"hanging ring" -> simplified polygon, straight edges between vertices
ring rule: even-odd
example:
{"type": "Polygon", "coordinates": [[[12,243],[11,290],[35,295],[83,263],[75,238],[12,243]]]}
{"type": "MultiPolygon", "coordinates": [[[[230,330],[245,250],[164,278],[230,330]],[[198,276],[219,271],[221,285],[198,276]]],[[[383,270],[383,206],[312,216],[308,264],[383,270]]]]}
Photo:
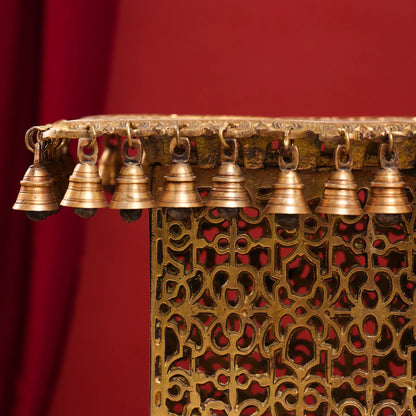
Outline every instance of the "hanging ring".
{"type": "MultiPolygon", "coordinates": [[[[175,132],[176,142],[176,146],[174,147],[180,147],[181,145],[180,130],[178,124],[175,124],[175,132]]],[[[172,154],[172,151],[171,152],[172,154]]]]}
{"type": "Polygon", "coordinates": [[[218,132],[218,136],[220,140],[221,144],[223,148],[228,148],[231,146],[225,141],[224,136],[224,132],[228,127],[228,125],[230,124],[226,123],[219,128],[218,132]]]}
{"type": "Polygon", "coordinates": [[[299,151],[297,146],[292,144],[288,145],[290,146],[284,148],[282,152],[280,153],[279,158],[278,160],[280,169],[292,170],[296,170],[298,166],[299,160],[299,151]],[[284,158],[286,154],[290,154],[291,158],[290,162],[285,161],[284,158]]]}
{"type": "Polygon", "coordinates": [[[141,165],[142,161],[143,153],[142,146],[142,142],[140,138],[132,138],[130,137],[131,142],[131,146],[128,140],[124,140],[122,147],[122,152],[123,162],[124,164],[129,163],[141,165]],[[128,148],[132,149],[136,149],[137,151],[136,155],[132,156],[131,157],[128,153],[128,148]]]}
{"type": "Polygon", "coordinates": [[[186,137],[179,137],[179,139],[175,138],[172,139],[170,143],[169,150],[172,156],[172,162],[175,163],[188,162],[190,157],[190,153],[191,147],[189,139],[186,137]],[[181,148],[183,146],[185,149],[183,153],[179,153],[175,152],[176,147],[177,148],[181,148]],[[178,146],[178,142],[179,140],[179,144],[178,146]]]}
{"type": "Polygon", "coordinates": [[[33,153],[34,153],[35,147],[35,142],[34,138],[36,137],[36,142],[40,141],[38,135],[42,132],[47,130],[50,128],[50,124],[47,125],[43,126],[34,126],[27,130],[26,134],[25,135],[25,144],[27,149],[33,153]]]}
{"type": "Polygon", "coordinates": [[[228,148],[231,148],[231,154],[227,155],[224,150],[226,149],[226,147],[222,145],[221,148],[221,157],[220,155],[221,162],[229,162],[236,163],[238,152],[238,144],[237,140],[235,138],[231,139],[226,139],[230,141],[231,145],[229,144],[224,140],[228,148]]]}
{"type": "Polygon", "coordinates": [[[347,146],[344,147],[343,145],[338,145],[335,150],[334,155],[334,161],[335,169],[338,170],[342,169],[347,170],[351,170],[352,160],[351,148],[347,153],[347,146]],[[341,158],[343,153],[346,154],[347,159],[344,162],[341,158]]]}
{"type": "Polygon", "coordinates": [[[379,158],[380,164],[382,168],[393,167],[397,167],[398,161],[398,153],[395,145],[394,144],[391,146],[391,150],[389,153],[389,144],[385,143],[381,143],[379,149],[379,158]],[[386,154],[390,156],[388,160],[386,157],[386,154]]]}
{"type": "MultiPolygon", "coordinates": [[[[127,141],[130,149],[134,149],[132,148],[136,146],[133,145],[132,138],[130,124],[130,122],[129,121],[126,125],[126,129],[127,141]]],[[[124,149],[124,145],[123,143],[123,147],[124,149]]]]}
{"type": "Polygon", "coordinates": [[[86,128],[89,134],[90,139],[90,143],[85,147],[92,148],[90,147],[95,147],[96,143],[96,131],[92,123],[90,122],[89,121],[86,125],[86,128]]]}
{"type": "Polygon", "coordinates": [[[394,140],[392,132],[390,130],[386,130],[385,133],[386,136],[388,136],[388,147],[387,151],[388,155],[391,155],[393,151],[394,145],[394,140]]]}
{"type": "Polygon", "coordinates": [[[341,128],[342,129],[339,129],[340,134],[345,138],[345,151],[348,155],[350,152],[350,134],[345,129],[341,128]]]}
{"type": "Polygon", "coordinates": [[[77,155],[79,163],[93,163],[95,164],[97,160],[98,150],[98,146],[96,140],[88,138],[80,138],[78,141],[77,155]],[[87,154],[84,152],[84,148],[91,148],[93,149],[91,153],[92,154],[87,154]]]}
{"type": "Polygon", "coordinates": [[[289,127],[284,134],[284,140],[283,144],[285,149],[289,148],[290,144],[290,134],[293,129],[293,127],[289,127]]]}

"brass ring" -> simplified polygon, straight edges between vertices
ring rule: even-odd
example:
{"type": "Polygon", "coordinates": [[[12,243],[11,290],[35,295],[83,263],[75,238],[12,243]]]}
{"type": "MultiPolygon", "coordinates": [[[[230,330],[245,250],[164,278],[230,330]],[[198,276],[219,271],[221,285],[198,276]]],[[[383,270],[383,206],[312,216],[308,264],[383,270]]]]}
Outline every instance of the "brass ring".
{"type": "Polygon", "coordinates": [[[339,132],[344,136],[345,140],[345,150],[348,155],[350,152],[350,134],[345,129],[341,128],[340,130],[339,128],[339,132]]]}
{"type": "Polygon", "coordinates": [[[33,153],[34,151],[35,143],[33,135],[36,133],[36,142],[38,142],[39,141],[38,134],[49,129],[51,125],[49,123],[48,125],[42,126],[34,126],[27,130],[25,136],[25,144],[27,149],[33,153]]]}
{"type": "Polygon", "coordinates": [[[130,126],[130,122],[127,122],[126,127],[126,133],[129,147],[131,150],[134,146],[133,145],[131,131],[130,126]]]}
{"type": "Polygon", "coordinates": [[[81,163],[89,163],[91,162],[95,164],[97,160],[98,150],[98,146],[96,141],[92,145],[92,139],[84,138],[80,138],[78,141],[77,153],[78,161],[81,163]],[[83,149],[86,148],[91,148],[92,146],[93,150],[91,154],[89,155],[85,153],[83,149]]]}
{"type": "Polygon", "coordinates": [[[290,144],[290,134],[293,129],[293,127],[290,127],[285,131],[284,136],[284,144],[283,142],[284,148],[289,148],[290,144]]]}
{"type": "Polygon", "coordinates": [[[188,138],[186,137],[180,137],[179,140],[179,145],[178,145],[176,140],[174,137],[171,141],[169,146],[169,150],[172,158],[172,162],[174,163],[185,162],[185,163],[189,161],[191,148],[190,142],[188,138]],[[175,149],[176,147],[180,148],[182,144],[185,148],[185,150],[183,154],[179,154],[175,153],[175,149]]]}
{"type": "Polygon", "coordinates": [[[178,124],[175,124],[176,143],[176,146],[179,147],[180,147],[181,143],[180,138],[180,130],[178,124]]]}
{"type": "Polygon", "coordinates": [[[218,132],[218,136],[220,140],[222,146],[226,148],[228,148],[231,146],[225,141],[223,133],[227,129],[229,124],[228,123],[224,123],[219,129],[218,132]]]}
{"type": "Polygon", "coordinates": [[[224,152],[225,147],[221,145],[221,154],[220,156],[221,162],[231,161],[232,163],[236,163],[238,152],[238,144],[237,140],[235,138],[231,139],[228,139],[231,141],[232,145],[227,144],[228,148],[229,148],[233,147],[231,155],[227,156],[224,152]]]}
{"type": "Polygon", "coordinates": [[[96,131],[92,123],[90,122],[89,121],[86,125],[87,131],[90,131],[90,137],[91,141],[89,145],[86,146],[89,148],[95,146],[96,142],[96,131]]]}
{"type": "Polygon", "coordinates": [[[392,132],[390,130],[386,130],[384,134],[388,136],[388,147],[387,151],[389,155],[392,153],[394,145],[394,140],[392,132]]]}
{"type": "Polygon", "coordinates": [[[143,153],[142,146],[142,142],[140,138],[133,138],[132,141],[132,147],[130,147],[128,140],[125,140],[122,146],[122,152],[123,162],[134,163],[141,165],[142,161],[143,153]],[[130,156],[128,153],[127,145],[131,149],[132,149],[136,148],[137,152],[135,156],[130,156]]]}

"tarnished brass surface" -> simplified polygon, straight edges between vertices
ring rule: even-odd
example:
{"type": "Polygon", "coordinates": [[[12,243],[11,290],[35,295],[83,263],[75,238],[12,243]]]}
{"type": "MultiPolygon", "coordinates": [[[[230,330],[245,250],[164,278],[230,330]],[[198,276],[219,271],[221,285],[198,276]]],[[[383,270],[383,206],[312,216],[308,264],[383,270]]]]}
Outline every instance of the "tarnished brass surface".
{"type": "MultiPolygon", "coordinates": [[[[288,231],[275,222],[274,216],[263,216],[261,212],[278,169],[243,170],[255,209],[242,209],[237,217],[226,221],[209,208],[202,208],[184,221],[172,220],[160,208],[152,213],[151,358],[151,415],[291,415],[365,416],[416,415],[414,399],[416,392],[416,341],[415,212],[400,216],[400,222],[393,226],[381,225],[372,214],[356,217],[323,216],[313,213],[330,172],[307,172],[299,174],[305,186],[305,196],[311,202],[312,214],[302,217],[294,229],[288,231]]],[[[376,169],[363,169],[355,176],[361,194],[368,195],[368,185],[376,169]]],[[[215,170],[194,169],[199,188],[208,186],[215,170]]],[[[160,192],[166,167],[154,167],[154,193],[160,192]]],[[[403,175],[407,186],[414,190],[416,183],[415,176],[403,175]]]]}
{"type": "Polygon", "coordinates": [[[131,147],[136,150],[136,155],[131,157],[128,153],[128,147],[129,143],[127,140],[123,143],[122,152],[123,165],[119,174],[116,180],[116,188],[109,207],[112,209],[140,209],[153,208],[155,204],[153,197],[148,187],[149,180],[144,171],[142,164],[142,147],[140,139],[131,139],[131,147]]]}
{"type": "Polygon", "coordinates": [[[191,155],[191,164],[206,168],[214,168],[219,162],[220,145],[219,132],[223,129],[224,138],[236,138],[240,145],[240,163],[251,170],[267,166],[277,166],[275,141],[283,141],[285,131],[291,129],[291,137],[299,148],[300,156],[299,169],[304,170],[332,166],[332,154],[335,145],[344,143],[344,136],[339,130],[348,131],[351,141],[354,162],[353,168],[358,169],[364,166],[378,166],[376,142],[384,141],[386,129],[391,131],[400,154],[400,169],[412,169],[416,152],[416,118],[358,118],[342,119],[330,118],[322,119],[270,118],[231,116],[123,115],[85,117],[77,120],[61,121],[41,127],[43,131],[40,138],[44,140],[62,138],[75,139],[89,135],[89,126],[93,126],[98,137],[109,135],[127,136],[128,125],[131,125],[131,135],[145,137],[144,146],[148,162],[152,164],[170,165],[169,145],[171,138],[175,137],[178,126],[182,136],[189,137],[194,143],[191,155]],[[325,148],[321,149],[324,142],[325,148]]]}
{"type": "MultiPolygon", "coordinates": [[[[416,245],[415,224],[416,118],[348,119],[280,119],[245,117],[120,115],[90,117],[31,128],[26,135],[26,146],[33,151],[36,137],[43,149],[57,149],[68,144],[66,139],[90,138],[79,141],[94,146],[93,156],[78,152],[80,163],[91,157],[91,166],[96,170],[96,139],[110,135],[126,136],[131,148],[134,137],[140,137],[152,181],[153,195],[159,206],[151,215],[151,416],[301,416],[416,416],[416,245]],[[230,139],[239,150],[229,165],[218,168],[230,139]],[[213,192],[213,204],[203,203],[199,196],[208,193],[213,184],[220,192],[213,192]],[[250,208],[242,207],[243,180],[252,204],[250,208]],[[231,165],[235,181],[230,183],[227,170],[231,165]],[[241,204],[226,205],[227,199],[238,200],[241,204]],[[358,215],[369,198],[364,215],[358,215]]],[[[124,209],[120,214],[127,223],[139,219],[141,210],[124,209]]],[[[119,182],[121,200],[130,199],[132,189],[123,188],[119,182]]],[[[102,193],[98,177],[93,189],[102,193]]],[[[94,209],[77,215],[92,216],[94,209]]],[[[75,186],[73,174],[68,192],[75,186]]]]}

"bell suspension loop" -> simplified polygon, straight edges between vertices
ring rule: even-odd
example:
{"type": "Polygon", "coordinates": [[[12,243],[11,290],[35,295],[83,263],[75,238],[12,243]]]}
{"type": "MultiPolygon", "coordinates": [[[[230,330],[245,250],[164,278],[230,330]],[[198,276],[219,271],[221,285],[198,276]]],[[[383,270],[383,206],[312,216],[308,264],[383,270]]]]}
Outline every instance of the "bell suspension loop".
{"type": "Polygon", "coordinates": [[[369,197],[365,209],[365,213],[374,213],[377,220],[384,225],[392,225],[400,222],[401,214],[411,213],[412,209],[406,194],[405,188],[405,184],[398,169],[398,152],[393,140],[393,136],[391,132],[387,131],[388,143],[382,143],[379,148],[379,158],[380,168],[371,183],[371,188],[369,197]]]}
{"type": "Polygon", "coordinates": [[[52,181],[47,170],[43,165],[41,159],[41,143],[37,139],[36,143],[30,142],[30,148],[34,155],[34,159],[33,163],[27,170],[20,184],[21,186],[15,203],[12,209],[26,211],[26,215],[32,220],[37,221],[42,220],[59,211],[59,206],[57,202],[52,181]]]}
{"type": "Polygon", "coordinates": [[[78,155],[78,163],[69,179],[69,186],[60,205],[74,208],[74,212],[82,218],[88,218],[94,216],[98,208],[102,208],[107,207],[107,203],[104,194],[102,186],[102,181],[96,164],[98,152],[98,146],[94,136],[93,138],[80,138],[78,142],[77,157],[78,155]],[[84,152],[86,148],[92,149],[91,155],[84,152]]]}
{"type": "Polygon", "coordinates": [[[141,216],[142,210],[155,207],[155,204],[151,193],[148,187],[149,180],[144,171],[142,166],[143,152],[141,139],[131,137],[123,142],[122,151],[123,165],[119,175],[116,180],[116,186],[114,194],[109,207],[112,209],[119,209],[121,218],[128,223],[138,220],[141,216]],[[135,156],[128,155],[129,148],[136,151],[135,156]]]}
{"type": "Polygon", "coordinates": [[[295,228],[299,221],[299,215],[310,214],[310,210],[303,193],[304,186],[296,170],[298,166],[299,158],[299,151],[296,145],[289,143],[289,138],[290,130],[285,135],[285,144],[279,156],[279,165],[280,171],[272,188],[271,196],[264,210],[264,214],[275,214],[276,221],[285,228],[295,228]]]}
{"type": "Polygon", "coordinates": [[[238,143],[236,139],[230,139],[224,141],[227,145],[229,152],[221,141],[221,163],[219,167],[217,175],[212,180],[212,188],[207,200],[206,206],[218,209],[218,214],[223,217],[229,219],[236,217],[240,208],[251,207],[251,200],[248,192],[244,185],[245,179],[240,168],[236,163],[238,152],[238,143]]]}
{"type": "Polygon", "coordinates": [[[158,207],[166,208],[170,217],[177,220],[182,220],[187,218],[191,213],[193,208],[198,208],[204,206],[203,202],[196,187],[196,178],[193,173],[189,162],[191,146],[188,138],[184,137],[179,137],[179,131],[176,137],[172,139],[170,143],[171,165],[167,174],[164,178],[164,185],[158,201],[158,207]]]}
{"type": "Polygon", "coordinates": [[[334,155],[334,165],[335,169],[324,186],[324,192],[315,213],[331,215],[340,215],[357,216],[362,214],[362,208],[357,193],[357,186],[353,175],[351,171],[352,165],[352,151],[351,151],[349,134],[344,131],[346,141],[345,145],[338,145],[335,150],[334,155]]]}

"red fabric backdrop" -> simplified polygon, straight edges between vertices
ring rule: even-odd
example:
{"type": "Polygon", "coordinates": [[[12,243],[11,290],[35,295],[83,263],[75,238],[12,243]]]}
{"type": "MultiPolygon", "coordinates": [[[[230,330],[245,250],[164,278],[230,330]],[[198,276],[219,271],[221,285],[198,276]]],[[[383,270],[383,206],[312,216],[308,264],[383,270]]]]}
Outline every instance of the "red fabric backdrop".
{"type": "Polygon", "coordinates": [[[9,218],[2,226],[4,247],[1,254],[0,305],[0,319],[2,339],[0,343],[0,415],[28,416],[46,415],[60,368],[62,354],[72,314],[72,306],[78,283],[85,222],[65,210],[47,221],[37,224],[30,223],[22,212],[9,213],[19,188],[19,182],[32,156],[24,150],[24,132],[29,126],[62,118],[73,118],[88,113],[103,113],[116,10],[116,1],[107,1],[107,8],[97,8],[95,2],[74,1],[70,3],[42,0],[8,2],[2,20],[1,31],[3,64],[1,68],[2,96],[1,125],[3,129],[3,150],[0,154],[2,187],[2,219],[9,218]]]}
{"type": "Polygon", "coordinates": [[[11,2],[1,29],[4,49],[1,81],[5,91],[2,116],[4,152],[0,152],[5,201],[1,206],[3,217],[11,218],[2,228],[7,250],[2,252],[0,291],[0,320],[4,337],[0,349],[0,398],[3,409],[12,404],[16,415],[43,415],[54,392],[48,416],[137,415],[149,410],[149,348],[148,343],[149,295],[147,218],[131,225],[123,224],[116,213],[104,209],[92,220],[82,221],[66,211],[34,227],[18,213],[10,213],[9,208],[16,193],[18,177],[24,172],[27,155],[23,151],[23,132],[32,124],[102,112],[114,113],[125,112],[265,115],[270,116],[298,115],[333,116],[370,115],[415,115],[414,97],[416,90],[414,79],[416,34],[413,23],[416,7],[413,0],[386,1],[361,0],[276,2],[271,0],[194,2],[189,0],[140,2],[131,0],[50,2],[11,2]]]}

